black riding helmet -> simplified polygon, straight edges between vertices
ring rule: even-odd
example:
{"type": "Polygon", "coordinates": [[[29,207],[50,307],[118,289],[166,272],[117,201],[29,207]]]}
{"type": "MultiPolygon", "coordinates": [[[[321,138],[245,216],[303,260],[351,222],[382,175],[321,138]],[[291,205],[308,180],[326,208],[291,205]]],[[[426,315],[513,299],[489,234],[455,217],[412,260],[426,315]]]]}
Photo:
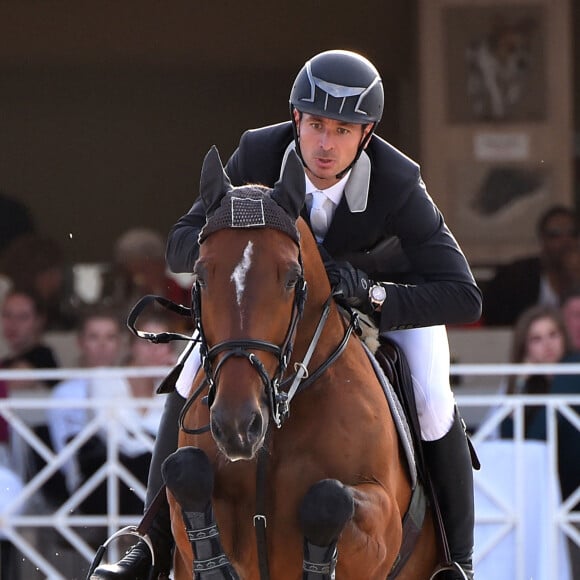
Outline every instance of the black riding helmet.
{"type": "Polygon", "coordinates": [[[290,112],[293,125],[297,152],[301,155],[298,136],[293,117],[294,108],[301,113],[306,113],[362,125],[372,124],[372,128],[364,142],[360,145],[355,158],[349,166],[336,177],[341,178],[357,160],[381,118],[384,107],[384,95],[382,83],[379,73],[372,63],[357,53],[341,50],[332,50],[318,54],[305,63],[295,79],[290,95],[290,112]]]}

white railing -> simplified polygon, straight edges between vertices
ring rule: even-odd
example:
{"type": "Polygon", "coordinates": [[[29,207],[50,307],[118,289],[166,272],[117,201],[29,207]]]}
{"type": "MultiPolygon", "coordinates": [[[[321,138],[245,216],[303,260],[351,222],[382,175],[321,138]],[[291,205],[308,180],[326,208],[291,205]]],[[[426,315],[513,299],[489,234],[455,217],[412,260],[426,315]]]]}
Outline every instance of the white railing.
{"type": "MultiPolygon", "coordinates": [[[[0,415],[8,421],[14,439],[19,440],[17,459],[23,460],[33,448],[46,462],[46,466],[31,477],[0,511],[0,537],[9,540],[42,578],[69,580],[81,579],[94,555],[94,546],[89,545],[84,532],[98,526],[106,529],[108,535],[126,525],[138,523],[141,515],[125,516],[120,514],[117,493],[120,480],[131,486],[139,497],[144,498],[145,489],[119,461],[119,432],[131,426],[119,424],[118,401],[55,401],[49,398],[13,397],[0,400],[0,415]],[[61,505],[50,511],[39,501],[44,483],[68,461],[91,436],[103,429],[107,431],[107,461],[90,479],[61,505]],[[30,419],[49,408],[66,407],[99,409],[78,436],[58,456],[36,436],[30,419]],[[109,510],[105,516],[85,516],[75,508],[105,479],[107,483],[109,510]],[[51,546],[37,540],[42,529],[54,529],[53,540],[60,534],[68,543],[68,566],[63,565],[62,541],[51,546]],[[71,576],[71,567],[77,571],[71,576]]],[[[572,397],[547,396],[462,395],[459,388],[457,400],[462,412],[477,409],[484,410],[485,419],[477,427],[472,439],[484,458],[483,470],[476,473],[476,507],[479,498],[495,508],[476,509],[476,523],[481,541],[476,547],[476,567],[484,564],[511,536],[514,561],[512,579],[529,580],[529,552],[536,549],[528,540],[527,528],[541,528],[542,569],[549,570],[544,577],[541,572],[534,579],[570,578],[568,563],[562,561],[563,537],[568,537],[580,547],[580,535],[576,527],[580,520],[580,514],[573,509],[580,500],[580,488],[564,503],[560,501],[557,477],[557,418],[564,415],[580,432],[580,419],[571,407],[580,405],[580,393],[572,397]],[[546,407],[547,442],[534,444],[524,440],[524,405],[542,405],[546,407]],[[511,415],[514,422],[514,440],[491,443],[490,438],[504,418],[511,415]],[[542,480],[541,496],[531,503],[525,500],[531,480],[535,485],[542,480]],[[494,473],[495,465],[506,452],[510,453],[509,469],[494,473]],[[514,487],[510,496],[505,490],[494,488],[500,480],[514,487]]],[[[461,365],[452,366],[452,375],[488,377],[489,393],[496,392],[501,376],[526,372],[560,374],[580,374],[580,365],[525,366],[521,365],[461,365]]],[[[161,376],[167,372],[166,368],[144,369],[115,368],[106,370],[64,369],[45,371],[0,371],[0,379],[32,380],[42,378],[61,379],[84,376],[161,376]]],[[[136,399],[125,404],[139,406],[163,406],[163,396],[150,399],[136,399]]],[[[153,440],[136,426],[133,433],[152,450],[153,440]]],[[[112,544],[109,553],[111,560],[119,555],[116,544],[112,544]]]]}

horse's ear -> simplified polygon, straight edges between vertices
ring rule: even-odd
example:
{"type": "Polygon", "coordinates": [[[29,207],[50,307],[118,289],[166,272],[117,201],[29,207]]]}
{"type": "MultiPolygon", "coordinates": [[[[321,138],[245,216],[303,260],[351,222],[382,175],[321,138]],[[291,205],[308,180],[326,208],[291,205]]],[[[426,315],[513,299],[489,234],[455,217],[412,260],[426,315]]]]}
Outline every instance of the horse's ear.
{"type": "Polygon", "coordinates": [[[225,172],[221,161],[217,147],[213,145],[206,155],[203,162],[200,181],[200,194],[208,217],[219,207],[221,199],[233,188],[229,179],[225,172]]]}
{"type": "Polygon", "coordinates": [[[273,189],[271,196],[295,221],[297,219],[304,204],[305,198],[305,176],[303,164],[293,149],[288,156],[280,179],[276,183],[273,189]]]}

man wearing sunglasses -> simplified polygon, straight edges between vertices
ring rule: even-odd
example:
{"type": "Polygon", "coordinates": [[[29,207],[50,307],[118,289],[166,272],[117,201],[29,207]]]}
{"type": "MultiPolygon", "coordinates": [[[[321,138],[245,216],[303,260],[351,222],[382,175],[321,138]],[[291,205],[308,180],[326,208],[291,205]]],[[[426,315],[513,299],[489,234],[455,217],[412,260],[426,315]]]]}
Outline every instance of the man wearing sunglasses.
{"type": "Polygon", "coordinates": [[[555,205],[546,210],[538,221],[536,230],[540,246],[539,255],[519,259],[499,268],[494,278],[484,287],[483,314],[484,323],[489,326],[511,326],[525,309],[535,304],[545,304],[559,306],[561,297],[566,291],[569,278],[564,257],[568,251],[577,246],[579,232],[577,215],[573,209],[560,205],[555,205]]]}

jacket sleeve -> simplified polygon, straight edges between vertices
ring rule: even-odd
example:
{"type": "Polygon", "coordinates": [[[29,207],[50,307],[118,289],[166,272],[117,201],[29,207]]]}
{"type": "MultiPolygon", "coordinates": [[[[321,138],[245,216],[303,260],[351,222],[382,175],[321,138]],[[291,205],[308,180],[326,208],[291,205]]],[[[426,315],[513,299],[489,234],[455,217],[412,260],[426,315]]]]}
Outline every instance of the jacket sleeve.
{"type": "MultiPolygon", "coordinates": [[[[169,267],[174,273],[191,273],[199,252],[198,236],[205,223],[206,219],[204,205],[199,197],[194,203],[189,212],[181,217],[171,229],[168,236],[166,251],[166,260],[169,267]]],[[[248,131],[241,138],[239,146],[229,159],[224,168],[230,180],[234,186],[243,185],[245,181],[241,173],[243,145],[248,138],[248,131]]]]}
{"type": "Polygon", "coordinates": [[[417,169],[416,179],[409,185],[407,194],[401,197],[402,202],[390,219],[389,230],[399,238],[404,252],[411,266],[412,278],[410,283],[394,283],[386,285],[387,295],[382,311],[380,325],[382,331],[443,324],[453,324],[474,322],[481,316],[482,298],[466,259],[457,242],[445,223],[442,215],[430,197],[417,169]]]}
{"type": "MultiPolygon", "coordinates": [[[[225,170],[233,186],[240,186],[249,183],[260,183],[272,187],[279,176],[280,164],[283,154],[292,135],[291,126],[289,122],[278,125],[246,131],[240,139],[239,145],[226,164],[225,170]]],[[[169,233],[166,251],[166,260],[169,267],[174,273],[191,273],[199,252],[198,239],[199,234],[205,223],[205,209],[199,197],[194,203],[188,213],[181,217],[171,229],[169,233]]]]}
{"type": "Polygon", "coordinates": [[[192,273],[194,265],[199,253],[199,247],[198,240],[199,234],[205,223],[205,209],[201,200],[198,198],[194,203],[189,212],[182,216],[171,229],[168,236],[166,251],[166,260],[169,267],[174,273],[192,273]]]}

